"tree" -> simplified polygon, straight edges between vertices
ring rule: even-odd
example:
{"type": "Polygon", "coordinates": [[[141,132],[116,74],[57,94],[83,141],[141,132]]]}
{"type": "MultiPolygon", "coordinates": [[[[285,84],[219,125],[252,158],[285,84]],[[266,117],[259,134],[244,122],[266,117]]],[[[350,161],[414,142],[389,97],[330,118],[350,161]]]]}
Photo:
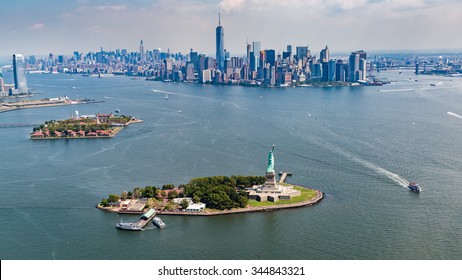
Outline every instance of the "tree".
{"type": "Polygon", "coordinates": [[[124,190],[121,194],[121,198],[124,200],[127,199],[128,195],[129,194],[125,191],[124,190]]]}
{"type": "Polygon", "coordinates": [[[175,190],[173,190],[168,193],[168,198],[171,199],[176,198],[178,196],[178,192],[175,190]]]}
{"type": "Polygon", "coordinates": [[[172,184],[166,184],[162,186],[162,190],[168,190],[173,189],[176,187],[172,184]]]}
{"type": "Polygon", "coordinates": [[[109,205],[109,204],[107,200],[108,199],[102,199],[102,201],[100,203],[101,206],[104,207],[108,207],[109,205]]]}
{"type": "Polygon", "coordinates": [[[107,201],[110,203],[113,202],[118,202],[120,198],[119,195],[115,194],[109,194],[109,197],[107,201]]]}
{"type": "Polygon", "coordinates": [[[185,209],[188,208],[189,204],[188,200],[187,199],[183,199],[180,204],[180,206],[183,208],[181,209],[185,209]]]}
{"type": "Polygon", "coordinates": [[[194,195],[193,198],[193,202],[195,203],[199,203],[200,201],[200,197],[196,195],[194,195]]]}

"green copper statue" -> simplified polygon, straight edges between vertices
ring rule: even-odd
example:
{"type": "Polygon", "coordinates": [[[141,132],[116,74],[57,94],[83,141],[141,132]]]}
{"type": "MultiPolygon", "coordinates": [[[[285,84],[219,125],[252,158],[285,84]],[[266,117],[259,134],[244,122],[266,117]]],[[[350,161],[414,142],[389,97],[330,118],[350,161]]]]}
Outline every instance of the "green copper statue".
{"type": "Polygon", "coordinates": [[[272,147],[272,149],[269,153],[268,158],[268,164],[267,171],[265,172],[270,173],[274,173],[274,158],[273,153],[275,146],[274,144],[272,147]]]}

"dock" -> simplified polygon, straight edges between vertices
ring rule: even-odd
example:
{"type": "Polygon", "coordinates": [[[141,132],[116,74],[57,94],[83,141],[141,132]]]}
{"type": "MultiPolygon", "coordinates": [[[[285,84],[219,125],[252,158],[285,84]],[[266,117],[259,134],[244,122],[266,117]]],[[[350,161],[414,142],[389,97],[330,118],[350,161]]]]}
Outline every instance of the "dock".
{"type": "Polygon", "coordinates": [[[279,181],[279,183],[284,183],[285,179],[286,181],[287,176],[291,176],[292,174],[292,172],[279,172],[279,174],[281,177],[279,181]]]}
{"type": "Polygon", "coordinates": [[[156,216],[156,210],[151,208],[145,213],[141,216],[137,222],[122,222],[122,221],[116,224],[116,228],[119,229],[125,230],[140,231],[156,216]]]}

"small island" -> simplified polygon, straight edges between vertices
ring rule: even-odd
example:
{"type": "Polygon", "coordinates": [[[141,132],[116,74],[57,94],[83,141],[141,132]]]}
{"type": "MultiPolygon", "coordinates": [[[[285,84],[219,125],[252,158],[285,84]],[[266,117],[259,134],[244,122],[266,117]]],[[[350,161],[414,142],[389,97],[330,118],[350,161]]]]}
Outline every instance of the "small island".
{"type": "Polygon", "coordinates": [[[138,120],[130,116],[109,114],[100,114],[81,116],[78,115],[78,110],[74,117],[70,119],[58,121],[54,120],[47,121],[38,127],[34,127],[29,139],[36,140],[72,139],[84,139],[107,138],[113,137],[125,127],[131,124],[142,122],[142,120],[138,120]]]}
{"type": "Polygon", "coordinates": [[[323,199],[324,195],[321,191],[295,185],[283,183],[289,173],[281,172],[280,182],[275,181],[273,148],[269,154],[269,163],[265,176],[219,176],[195,178],[186,183],[176,187],[171,184],[163,185],[160,189],[154,186],[138,187],[129,192],[125,191],[120,194],[111,194],[97,205],[98,208],[119,213],[142,213],[150,209],[155,209],[157,214],[172,215],[192,215],[207,216],[249,212],[268,211],[314,205],[323,199]]]}

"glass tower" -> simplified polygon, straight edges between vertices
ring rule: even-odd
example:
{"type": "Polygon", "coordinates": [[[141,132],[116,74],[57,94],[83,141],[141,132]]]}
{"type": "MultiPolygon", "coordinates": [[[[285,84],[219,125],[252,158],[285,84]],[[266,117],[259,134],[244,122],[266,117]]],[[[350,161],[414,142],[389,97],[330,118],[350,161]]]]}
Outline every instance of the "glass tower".
{"type": "Polygon", "coordinates": [[[221,22],[220,13],[219,15],[219,26],[217,26],[216,31],[216,59],[217,67],[219,70],[223,70],[224,68],[225,53],[224,48],[224,33],[222,25],[221,27],[221,22]]]}
{"type": "Polygon", "coordinates": [[[14,82],[14,86],[17,91],[16,93],[21,94],[28,93],[27,80],[26,82],[25,71],[25,60],[23,55],[21,54],[13,54],[13,68],[14,82]]]}

